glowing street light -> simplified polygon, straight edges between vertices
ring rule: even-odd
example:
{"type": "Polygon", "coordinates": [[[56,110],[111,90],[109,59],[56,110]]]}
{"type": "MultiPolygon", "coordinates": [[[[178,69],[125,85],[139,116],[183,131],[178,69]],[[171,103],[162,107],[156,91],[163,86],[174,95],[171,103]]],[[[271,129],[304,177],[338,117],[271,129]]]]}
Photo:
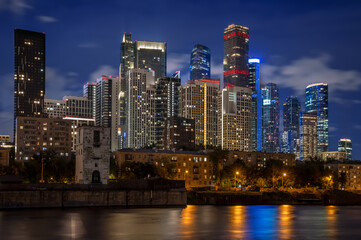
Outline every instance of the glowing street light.
{"type": "Polygon", "coordinates": [[[287,176],[287,174],[285,173],[283,173],[282,178],[282,189],[284,186],[284,182],[283,178],[287,176]]]}

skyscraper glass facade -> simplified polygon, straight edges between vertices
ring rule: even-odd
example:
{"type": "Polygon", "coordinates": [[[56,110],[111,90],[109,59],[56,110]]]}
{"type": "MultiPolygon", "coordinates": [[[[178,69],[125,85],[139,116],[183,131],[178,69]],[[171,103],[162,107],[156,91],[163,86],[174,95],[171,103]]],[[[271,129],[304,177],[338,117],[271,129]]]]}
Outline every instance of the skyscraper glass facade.
{"type": "Polygon", "coordinates": [[[316,83],[307,86],[305,93],[305,105],[307,113],[313,113],[317,114],[317,152],[328,152],[328,85],[325,83],[316,83]]]}
{"type": "Polygon", "coordinates": [[[352,160],[352,143],[350,139],[340,139],[338,142],[338,151],[341,152],[346,152],[347,161],[348,160],[352,160]]]}
{"type": "Polygon", "coordinates": [[[299,134],[299,113],[301,109],[301,107],[300,103],[296,97],[290,96],[292,97],[287,97],[285,102],[283,105],[283,123],[284,131],[282,134],[282,152],[288,153],[292,153],[296,154],[297,152],[297,141],[299,134]]]}
{"type": "Polygon", "coordinates": [[[240,87],[248,87],[249,80],[248,77],[249,72],[248,65],[249,36],[249,28],[241,26],[232,24],[227,27],[224,31],[224,74],[224,86],[227,87],[239,86],[240,87]]]}
{"type": "Polygon", "coordinates": [[[211,54],[210,50],[208,47],[198,44],[196,44],[193,48],[191,55],[190,65],[189,70],[189,80],[195,80],[205,78],[210,79],[211,71],[211,61],[210,63],[211,54]]]}

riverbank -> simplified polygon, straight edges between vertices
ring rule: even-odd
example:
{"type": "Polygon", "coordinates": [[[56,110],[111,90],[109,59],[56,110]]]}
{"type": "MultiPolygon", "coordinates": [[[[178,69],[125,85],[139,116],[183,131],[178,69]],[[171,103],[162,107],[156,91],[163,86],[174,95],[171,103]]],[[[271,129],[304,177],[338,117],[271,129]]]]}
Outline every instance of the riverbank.
{"type": "Polygon", "coordinates": [[[196,205],[284,205],[282,204],[291,205],[361,205],[361,194],[353,192],[334,190],[323,191],[310,192],[289,192],[285,191],[263,192],[235,192],[227,191],[223,192],[219,191],[187,191],[187,204],[196,205]]]}

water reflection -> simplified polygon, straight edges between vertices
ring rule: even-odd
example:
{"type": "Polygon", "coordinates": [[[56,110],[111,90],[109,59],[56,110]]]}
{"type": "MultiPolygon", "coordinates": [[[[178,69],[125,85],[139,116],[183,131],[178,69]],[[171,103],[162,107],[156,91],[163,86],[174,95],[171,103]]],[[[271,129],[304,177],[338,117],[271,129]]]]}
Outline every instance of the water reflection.
{"type": "Polygon", "coordinates": [[[279,207],[279,215],[278,213],[279,219],[278,227],[279,235],[279,239],[292,239],[294,227],[294,221],[293,223],[294,213],[294,206],[288,205],[282,205],[280,206],[279,207]]]}
{"type": "Polygon", "coordinates": [[[246,219],[247,217],[246,206],[233,206],[229,208],[230,227],[229,230],[231,234],[231,237],[237,238],[241,239],[246,237],[247,229],[247,224],[246,219]]]}
{"type": "Polygon", "coordinates": [[[338,217],[337,213],[338,207],[336,206],[328,206],[326,207],[326,211],[327,217],[326,215],[327,228],[329,229],[328,234],[328,238],[331,239],[337,239],[337,217],[338,217]]]}

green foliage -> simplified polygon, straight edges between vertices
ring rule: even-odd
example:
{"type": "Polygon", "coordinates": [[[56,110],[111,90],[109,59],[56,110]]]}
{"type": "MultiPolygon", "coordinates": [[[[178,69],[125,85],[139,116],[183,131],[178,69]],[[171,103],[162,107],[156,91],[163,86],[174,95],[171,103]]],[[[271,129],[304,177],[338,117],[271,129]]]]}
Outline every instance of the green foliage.
{"type": "Polygon", "coordinates": [[[153,177],[157,176],[156,175],[156,171],[155,167],[151,164],[147,163],[142,163],[130,161],[125,161],[121,166],[120,172],[122,180],[123,179],[143,179],[149,177],[147,176],[153,177]]]}

